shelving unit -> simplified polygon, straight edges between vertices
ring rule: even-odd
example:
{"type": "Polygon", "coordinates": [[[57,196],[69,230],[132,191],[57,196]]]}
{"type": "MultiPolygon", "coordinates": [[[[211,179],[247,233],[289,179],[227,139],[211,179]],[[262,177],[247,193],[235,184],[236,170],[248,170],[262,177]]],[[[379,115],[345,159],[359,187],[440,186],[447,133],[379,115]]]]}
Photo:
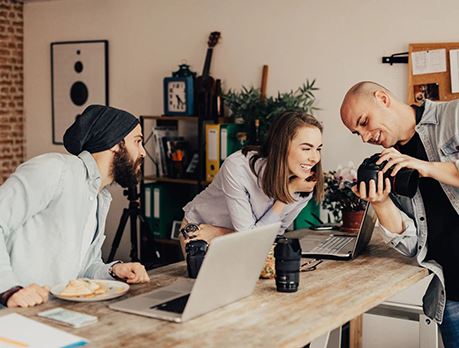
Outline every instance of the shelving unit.
{"type": "MultiPolygon", "coordinates": [[[[144,133],[144,137],[148,137],[152,128],[156,126],[160,126],[177,125],[179,136],[184,136],[186,140],[190,141],[191,148],[200,155],[197,167],[197,179],[181,178],[159,177],[151,173],[155,169],[150,160],[146,158],[142,171],[142,179],[140,183],[140,205],[142,213],[146,203],[145,196],[145,183],[157,183],[167,185],[183,185],[186,192],[192,192],[193,195],[199,193],[207,184],[205,180],[205,170],[203,164],[205,161],[205,143],[203,135],[203,129],[204,121],[196,116],[169,116],[165,115],[157,116],[148,115],[139,117],[140,123],[144,133]]],[[[170,239],[156,238],[142,226],[140,230],[140,258],[143,263],[148,264],[152,261],[150,257],[153,243],[161,255],[161,264],[167,264],[183,260],[183,258],[178,240],[170,239]]],[[[151,148],[150,143],[146,144],[147,151],[151,152],[151,148]]]]}

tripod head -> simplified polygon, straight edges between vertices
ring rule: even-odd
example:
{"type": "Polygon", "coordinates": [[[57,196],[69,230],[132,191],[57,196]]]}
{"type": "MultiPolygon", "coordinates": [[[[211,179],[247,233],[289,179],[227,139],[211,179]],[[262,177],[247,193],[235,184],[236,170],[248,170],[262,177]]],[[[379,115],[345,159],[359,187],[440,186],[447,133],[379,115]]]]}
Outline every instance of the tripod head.
{"type": "Polygon", "coordinates": [[[123,190],[123,195],[128,197],[128,200],[132,202],[132,201],[136,201],[139,199],[140,195],[137,191],[137,185],[134,184],[134,185],[129,186],[127,189],[123,190]]]}

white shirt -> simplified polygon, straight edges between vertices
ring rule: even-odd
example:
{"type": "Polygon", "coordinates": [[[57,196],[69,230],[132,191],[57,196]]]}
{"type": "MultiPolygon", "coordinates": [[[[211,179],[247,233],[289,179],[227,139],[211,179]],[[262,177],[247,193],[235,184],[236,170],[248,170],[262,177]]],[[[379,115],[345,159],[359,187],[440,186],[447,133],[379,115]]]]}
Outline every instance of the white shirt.
{"type": "MultiPolygon", "coordinates": [[[[291,225],[293,221],[312,197],[311,193],[305,197],[295,194],[296,201],[287,205],[281,215],[272,210],[274,200],[266,195],[258,184],[258,178],[250,169],[249,160],[255,152],[251,152],[244,156],[241,151],[237,151],[225,160],[220,170],[210,185],[183,208],[186,221],[196,223],[204,223],[239,231],[243,231],[280,221],[281,225],[281,232],[291,225]]],[[[256,162],[256,170],[265,165],[265,159],[261,159],[256,162]]]]}

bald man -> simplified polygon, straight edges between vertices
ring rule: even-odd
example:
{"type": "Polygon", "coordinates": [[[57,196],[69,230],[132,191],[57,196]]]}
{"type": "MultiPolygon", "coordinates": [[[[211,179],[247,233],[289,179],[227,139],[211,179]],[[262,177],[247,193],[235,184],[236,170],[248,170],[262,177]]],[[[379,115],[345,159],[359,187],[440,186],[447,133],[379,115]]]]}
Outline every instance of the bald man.
{"type": "Polygon", "coordinates": [[[385,241],[403,254],[417,258],[418,263],[435,274],[423,299],[425,314],[435,320],[440,326],[445,347],[459,347],[459,100],[443,103],[426,100],[421,106],[410,106],[400,101],[386,88],[374,82],[364,81],[353,86],[345,95],[341,108],[341,118],[345,126],[354,134],[358,135],[364,142],[384,147],[377,164],[388,161],[378,176],[377,185],[373,179],[367,187],[363,182],[353,188],[355,193],[373,205],[382,228],[385,241]],[[386,178],[383,182],[383,174],[391,169],[391,175],[395,175],[402,168],[416,169],[420,175],[419,187],[415,196],[411,199],[391,193],[390,181],[386,178]]]}

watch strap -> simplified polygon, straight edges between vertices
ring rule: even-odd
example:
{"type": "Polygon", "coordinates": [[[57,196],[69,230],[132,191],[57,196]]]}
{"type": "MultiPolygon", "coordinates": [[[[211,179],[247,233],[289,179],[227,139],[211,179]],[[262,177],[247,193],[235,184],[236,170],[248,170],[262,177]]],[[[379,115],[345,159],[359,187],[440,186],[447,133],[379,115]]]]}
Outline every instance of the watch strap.
{"type": "Polygon", "coordinates": [[[124,262],[120,260],[115,262],[109,267],[108,271],[109,275],[113,278],[119,280],[117,279],[122,279],[118,277],[116,277],[118,276],[114,273],[113,268],[116,264],[124,263],[124,262]]]}
{"type": "Polygon", "coordinates": [[[7,306],[8,301],[11,297],[13,295],[20,290],[24,288],[21,286],[15,286],[0,294],[0,304],[7,306]]]}

